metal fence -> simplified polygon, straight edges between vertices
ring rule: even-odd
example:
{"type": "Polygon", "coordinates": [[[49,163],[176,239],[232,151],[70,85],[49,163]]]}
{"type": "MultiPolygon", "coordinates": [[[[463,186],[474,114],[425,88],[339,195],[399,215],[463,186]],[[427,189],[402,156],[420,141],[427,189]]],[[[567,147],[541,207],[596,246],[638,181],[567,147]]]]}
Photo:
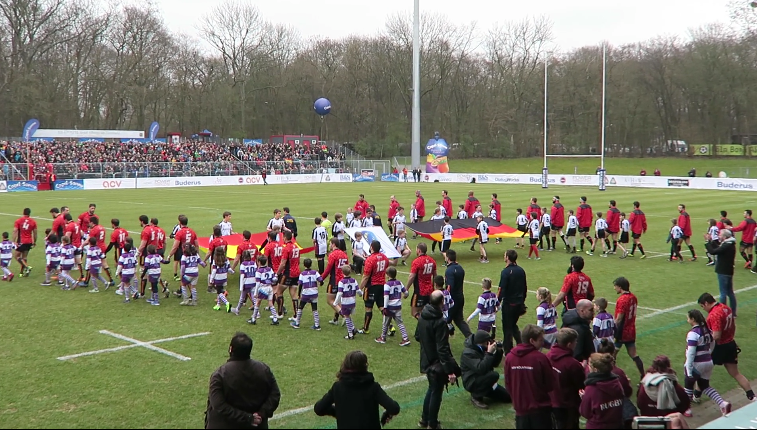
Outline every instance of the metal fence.
{"type": "Polygon", "coordinates": [[[278,174],[295,174],[320,173],[327,169],[336,173],[343,173],[356,171],[342,161],[327,161],[307,160],[309,161],[246,162],[242,161],[222,162],[178,162],[132,163],[113,162],[72,164],[74,163],[41,164],[36,165],[17,163],[4,163],[0,169],[0,180],[45,180],[52,165],[52,171],[58,179],[116,178],[139,177],[168,177],[256,175],[265,170],[269,173],[274,172],[278,174]]]}

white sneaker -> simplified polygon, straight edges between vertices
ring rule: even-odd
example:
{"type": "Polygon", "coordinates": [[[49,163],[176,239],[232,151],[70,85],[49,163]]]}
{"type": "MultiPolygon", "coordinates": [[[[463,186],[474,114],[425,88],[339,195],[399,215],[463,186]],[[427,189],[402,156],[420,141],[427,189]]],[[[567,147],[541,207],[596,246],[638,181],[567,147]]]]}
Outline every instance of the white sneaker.
{"type": "Polygon", "coordinates": [[[724,402],[720,407],[721,412],[725,418],[726,417],[731,413],[732,408],[732,404],[728,402],[724,402]]]}

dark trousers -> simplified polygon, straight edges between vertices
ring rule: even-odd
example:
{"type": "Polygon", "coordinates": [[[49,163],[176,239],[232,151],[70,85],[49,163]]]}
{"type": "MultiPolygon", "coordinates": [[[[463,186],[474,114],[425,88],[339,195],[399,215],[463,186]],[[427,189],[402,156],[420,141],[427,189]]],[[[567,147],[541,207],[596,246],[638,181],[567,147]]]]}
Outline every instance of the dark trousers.
{"type": "Polygon", "coordinates": [[[354,256],[353,259],[354,272],[357,274],[362,274],[363,267],[365,262],[364,258],[358,256],[354,256]]]}
{"type": "Polygon", "coordinates": [[[448,319],[447,323],[454,323],[466,339],[472,334],[471,330],[463,314],[465,301],[463,297],[453,297],[454,302],[454,306],[449,309],[448,314],[448,319]]]}
{"type": "MultiPolygon", "coordinates": [[[[491,372],[477,379],[474,385],[470,391],[471,397],[481,400],[486,397],[489,397],[498,400],[499,393],[495,392],[493,388],[494,384],[498,383],[499,379],[499,374],[492,370],[491,372]]],[[[500,401],[504,401],[504,399],[500,401]]]]}
{"type": "Polygon", "coordinates": [[[438,416],[441,406],[443,395],[447,380],[443,378],[447,375],[442,375],[441,377],[437,377],[427,374],[428,386],[423,405],[421,421],[428,424],[428,426],[434,428],[438,426],[438,416]]]}
{"type": "Polygon", "coordinates": [[[516,429],[553,429],[553,423],[551,409],[543,409],[536,412],[520,416],[516,415],[515,420],[516,429]]]}
{"type": "Polygon", "coordinates": [[[513,347],[513,337],[518,345],[522,342],[521,337],[517,324],[524,305],[517,305],[513,306],[504,303],[501,309],[502,316],[503,344],[504,350],[506,355],[513,347]]]}
{"type": "Polygon", "coordinates": [[[554,429],[579,429],[579,412],[577,408],[553,408],[554,424],[555,424],[554,429]]]}

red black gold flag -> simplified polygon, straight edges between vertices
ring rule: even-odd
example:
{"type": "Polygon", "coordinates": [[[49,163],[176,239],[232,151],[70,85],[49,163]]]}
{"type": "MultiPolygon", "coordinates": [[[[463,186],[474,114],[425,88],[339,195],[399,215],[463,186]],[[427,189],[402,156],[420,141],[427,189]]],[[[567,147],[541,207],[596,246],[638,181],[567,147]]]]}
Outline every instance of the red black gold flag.
{"type": "MultiPolygon", "coordinates": [[[[227,251],[227,257],[231,259],[235,259],[238,247],[244,240],[243,234],[232,234],[234,235],[224,236],[224,239],[228,242],[227,251]]],[[[251,234],[251,242],[257,245],[260,250],[267,241],[268,232],[261,232],[251,234]]],[[[203,252],[207,253],[210,240],[210,237],[198,237],[200,248],[203,252]]],[[[301,254],[305,254],[313,251],[314,247],[303,248],[301,245],[297,244],[301,254]]]]}
{"type": "MultiPolygon", "coordinates": [[[[477,237],[476,229],[477,221],[473,219],[451,219],[450,224],[453,228],[453,233],[452,242],[458,242],[467,240],[471,240],[477,237]]],[[[441,230],[444,224],[444,220],[433,220],[416,223],[407,224],[407,228],[413,230],[420,236],[430,240],[438,241],[442,241],[442,237],[441,230]]],[[[522,233],[514,228],[488,218],[485,220],[489,227],[488,238],[510,238],[521,237],[522,233]]]]}

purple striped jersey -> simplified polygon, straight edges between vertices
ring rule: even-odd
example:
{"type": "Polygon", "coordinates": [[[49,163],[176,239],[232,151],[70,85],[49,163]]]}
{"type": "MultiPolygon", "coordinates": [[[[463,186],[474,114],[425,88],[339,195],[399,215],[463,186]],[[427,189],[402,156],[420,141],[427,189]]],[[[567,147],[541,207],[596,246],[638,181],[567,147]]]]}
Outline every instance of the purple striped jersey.
{"type": "Polygon", "coordinates": [[[267,266],[262,266],[264,267],[259,267],[255,273],[255,277],[258,288],[268,286],[272,286],[275,282],[276,276],[271,267],[267,266]]]}
{"type": "Polygon", "coordinates": [[[256,276],[257,269],[257,265],[253,260],[241,262],[240,267],[240,276],[242,279],[242,287],[245,289],[253,289],[257,283],[256,276]]]}
{"type": "Polygon", "coordinates": [[[75,253],[76,247],[70,244],[61,247],[61,266],[71,268],[75,263],[75,253]]]}
{"type": "Polygon", "coordinates": [[[8,260],[12,258],[12,251],[17,248],[14,242],[7,240],[3,240],[5,241],[0,242],[0,260],[8,260]]]}
{"type": "Polygon", "coordinates": [[[187,276],[192,277],[197,277],[199,273],[199,266],[202,259],[197,255],[191,255],[189,256],[185,255],[181,257],[181,263],[182,273],[187,276]]]}
{"type": "Polygon", "coordinates": [[[299,274],[298,284],[301,288],[301,295],[303,299],[308,299],[312,300],[318,297],[318,285],[324,281],[319,274],[319,272],[315,270],[305,270],[299,274]]]}
{"type": "Polygon", "coordinates": [[[402,307],[402,296],[408,292],[402,282],[396,279],[391,279],[385,283],[383,292],[385,305],[385,308],[391,311],[399,311],[402,307]]]}
{"type": "Polygon", "coordinates": [[[228,262],[224,262],[226,263],[220,266],[216,266],[213,272],[213,279],[214,285],[219,286],[223,285],[227,283],[228,275],[229,271],[231,270],[228,262]]]}
{"type": "Polygon", "coordinates": [[[95,246],[89,246],[86,251],[86,255],[87,267],[92,268],[99,268],[102,266],[102,262],[104,255],[102,251],[99,247],[95,246]]]}
{"type": "Polygon", "coordinates": [[[694,362],[708,362],[712,360],[711,355],[711,348],[714,341],[710,330],[706,327],[697,326],[690,330],[687,335],[687,347],[695,347],[696,350],[694,362]]]}
{"type": "Polygon", "coordinates": [[[151,277],[155,278],[160,276],[162,272],[161,265],[164,258],[158,254],[152,254],[145,257],[144,264],[147,275],[151,277]]]}
{"type": "Polygon", "coordinates": [[[357,293],[358,287],[358,282],[354,278],[346,277],[339,281],[338,286],[338,293],[342,293],[341,300],[341,305],[353,305],[357,302],[355,298],[357,293]]]}
{"type": "Polygon", "coordinates": [[[121,268],[121,275],[134,275],[137,262],[134,251],[124,253],[119,257],[118,264],[121,268]]]}
{"type": "Polygon", "coordinates": [[[479,319],[480,322],[496,322],[496,317],[497,307],[499,306],[499,302],[496,295],[490,291],[486,291],[478,298],[477,307],[480,310],[479,319]]]}
{"type": "Polygon", "coordinates": [[[57,244],[51,244],[47,245],[45,252],[48,264],[56,265],[60,263],[61,257],[61,252],[60,245],[56,243],[57,244]]]}
{"type": "Polygon", "coordinates": [[[540,304],[536,309],[537,321],[537,325],[543,328],[545,334],[557,333],[556,323],[557,313],[555,307],[550,303],[545,301],[540,304]]]}
{"type": "Polygon", "coordinates": [[[448,313],[450,308],[454,306],[454,301],[452,298],[451,293],[447,290],[446,289],[441,291],[444,297],[442,308],[443,317],[444,317],[446,321],[449,316],[448,313]]]}
{"type": "Polygon", "coordinates": [[[593,321],[593,333],[596,339],[600,340],[605,338],[614,341],[615,322],[613,316],[606,311],[600,311],[595,317],[593,321]]]}

